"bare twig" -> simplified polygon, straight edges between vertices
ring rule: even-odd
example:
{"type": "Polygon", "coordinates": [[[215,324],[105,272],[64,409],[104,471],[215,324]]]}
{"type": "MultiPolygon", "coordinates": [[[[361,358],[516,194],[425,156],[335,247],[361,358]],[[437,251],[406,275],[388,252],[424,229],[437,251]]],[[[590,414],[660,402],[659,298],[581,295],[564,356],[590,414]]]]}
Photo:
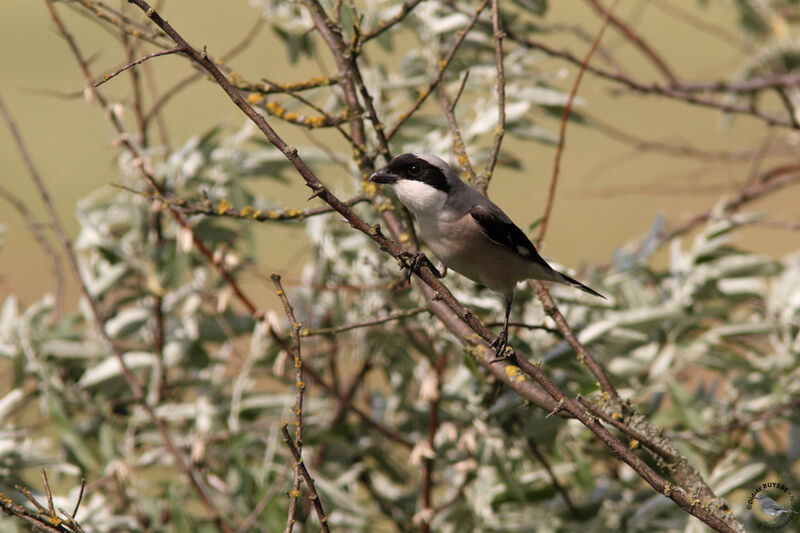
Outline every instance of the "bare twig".
{"type": "Polygon", "coordinates": [[[314,330],[306,329],[301,331],[300,336],[305,337],[335,334],[355,329],[373,326],[396,320],[401,320],[425,312],[429,312],[428,307],[420,307],[389,314],[387,316],[375,319],[367,320],[361,322],[334,327],[313,329],[314,330]]]}
{"type": "Polygon", "coordinates": [[[615,27],[645,55],[664,76],[670,83],[675,83],[676,79],[671,70],[663,59],[657,54],[653,48],[628,25],[617,17],[612,14],[617,2],[614,3],[610,9],[606,9],[599,0],[587,0],[593,7],[596,11],[604,17],[604,21],[608,21],[611,25],[615,27]]]}
{"type": "Polygon", "coordinates": [[[499,7],[499,0],[492,0],[492,25],[495,49],[495,59],[497,75],[498,122],[495,128],[493,136],[493,143],[489,157],[483,174],[483,178],[480,182],[479,186],[479,190],[485,194],[495,168],[499,156],[501,145],[505,131],[505,78],[503,62],[504,58],[503,47],[503,41],[504,33],[500,16],[499,7]]]}
{"type": "Polygon", "coordinates": [[[603,368],[580,342],[567,322],[565,318],[561,313],[549,292],[541,281],[531,279],[531,283],[536,290],[539,297],[543,305],[545,313],[552,318],[563,335],[568,344],[575,350],[579,361],[587,366],[597,380],[601,389],[607,393],[613,398],[618,398],[618,394],[610,379],[603,368]]]}
{"type": "Polygon", "coordinates": [[[578,519],[582,519],[582,514],[574,504],[566,489],[561,484],[549,464],[546,458],[540,451],[533,437],[528,437],[526,441],[530,450],[545,469],[555,490],[561,495],[574,518],[578,519]]]}
{"type": "Polygon", "coordinates": [[[144,62],[150,59],[157,57],[179,53],[181,51],[177,46],[169,49],[155,52],[146,55],[126,64],[113,72],[104,76],[103,79],[95,83],[94,86],[97,87],[110,80],[119,74],[144,62]]]}
{"type": "MultiPolygon", "coordinates": [[[[738,195],[724,204],[724,210],[728,212],[734,212],[744,205],[777,190],[800,181],[800,165],[791,164],[787,165],[779,165],[760,174],[758,178],[743,187],[738,195]]],[[[670,230],[665,230],[661,236],[661,244],[669,242],[676,236],[687,232],[699,224],[703,223],[711,217],[711,210],[693,216],[683,224],[670,230]]]]}
{"type": "Polygon", "coordinates": [[[693,26],[704,34],[713,35],[730,45],[738,49],[748,52],[752,51],[752,47],[748,46],[745,40],[722,25],[710,24],[703,19],[694,15],[691,11],[682,9],[674,5],[668,0],[648,0],[648,4],[680,20],[682,24],[685,24],[693,26]]]}
{"type": "Polygon", "coordinates": [[[539,232],[536,241],[536,246],[541,249],[548,226],[553,207],[560,168],[560,163],[565,144],[566,128],[574,99],[586,68],[603,35],[604,31],[607,26],[611,13],[620,0],[615,0],[611,9],[607,11],[599,29],[596,37],[584,59],[574,81],[566,103],[563,109],[559,132],[559,141],[556,150],[552,175],[546,204],[539,228],[539,232]]]}
{"type": "Polygon", "coordinates": [[[458,90],[452,102],[449,99],[444,84],[439,84],[440,103],[447,117],[451,133],[453,137],[453,150],[460,166],[467,176],[467,181],[474,187],[478,187],[478,179],[476,174],[469,159],[458,122],[455,116],[455,108],[468,79],[469,71],[466,71],[463,77],[458,90]]]}
{"type": "Polygon", "coordinates": [[[73,511],[70,516],[73,520],[76,517],[83,497],[86,485],[86,480],[81,478],[81,485],[77,501],[76,502],[73,511]]]}
{"type": "Polygon", "coordinates": [[[56,516],[55,509],[53,503],[53,499],[52,494],[46,472],[43,466],[40,470],[40,474],[41,474],[49,511],[51,516],[56,516]]]}
{"type": "Polygon", "coordinates": [[[295,466],[300,472],[305,482],[310,495],[309,497],[312,502],[323,532],[329,532],[328,519],[325,513],[323,505],[315,486],[314,481],[304,463],[300,452],[294,443],[287,429],[287,425],[283,423],[281,430],[284,440],[289,448],[295,461],[295,466]]]}
{"type": "Polygon", "coordinates": [[[410,109],[401,115],[395,125],[390,128],[386,135],[387,140],[391,140],[400,128],[420,107],[430,94],[443,79],[444,73],[467,35],[475,25],[480,15],[488,4],[489,0],[483,0],[464,30],[461,30],[456,41],[443,60],[439,63],[439,69],[436,76],[426,89],[420,92],[417,99],[410,109]]]}
{"type": "Polygon", "coordinates": [[[407,16],[422,0],[409,0],[402,5],[399,13],[387,21],[382,21],[377,27],[370,31],[361,35],[361,43],[365,43],[383,33],[407,17],[407,16]]]}
{"type": "MultiPolygon", "coordinates": [[[[295,404],[292,408],[295,416],[295,423],[294,442],[298,455],[302,453],[303,403],[305,385],[303,375],[303,363],[301,354],[300,331],[302,325],[296,321],[294,311],[282,286],[280,276],[272,273],[271,277],[277,293],[291,327],[293,344],[295,375],[295,385],[296,391],[295,404]]],[[[290,494],[290,502],[287,517],[286,533],[291,533],[295,522],[295,516],[300,484],[299,459],[294,468],[292,490],[290,494]]]]}
{"type": "MultiPolygon", "coordinates": [[[[790,128],[794,126],[791,120],[762,111],[751,105],[740,105],[697,96],[680,88],[685,82],[679,83],[678,87],[665,86],[654,83],[650,84],[637,81],[623,74],[606,70],[590,65],[586,65],[585,70],[605,79],[618,83],[630,90],[643,94],[653,94],[681,101],[687,104],[710,108],[729,113],[747,115],[757,118],[767,124],[790,128]]],[[[506,33],[507,38],[553,57],[558,57],[576,65],[582,65],[582,60],[569,52],[557,50],[545,44],[516,33],[507,28],[506,33]]],[[[728,92],[725,87],[733,87],[737,85],[724,82],[714,84],[719,92],[728,92]]],[[[764,82],[773,87],[776,81],[764,82]]]]}
{"type": "MultiPolygon", "coordinates": [[[[4,198],[18,211],[25,221],[34,238],[48,257],[52,265],[52,272],[55,279],[55,298],[53,311],[53,321],[58,321],[62,310],[65,286],[64,281],[64,277],[59,258],[55,250],[45,236],[40,224],[35,221],[30,211],[25,204],[20,198],[4,187],[0,185],[0,197],[4,198]]],[[[1,98],[0,99],[0,111],[3,115],[6,123],[11,130],[14,123],[7,111],[1,98]]],[[[12,136],[17,143],[18,133],[15,128],[12,131],[12,136]]]]}
{"type": "MultiPolygon", "coordinates": [[[[162,109],[170,99],[177,95],[182,89],[187,87],[194,81],[199,80],[202,76],[202,71],[198,71],[179,81],[159,97],[155,99],[151,108],[145,116],[145,124],[149,125],[150,121],[159,117],[162,109]]],[[[265,19],[261,17],[257,17],[257,19],[251,28],[245,35],[242,40],[225,53],[220,56],[220,60],[224,62],[233,58],[247,48],[260,31],[265,23],[265,19]]]]}
{"type": "MultiPolygon", "coordinates": [[[[349,410],[356,414],[360,418],[368,425],[390,440],[403,446],[408,449],[412,449],[414,445],[406,436],[374,419],[368,412],[351,402],[349,406],[349,410]]],[[[344,394],[323,379],[321,375],[310,366],[304,368],[311,379],[316,383],[322,386],[328,393],[332,394],[340,401],[344,399],[344,394]]]]}
{"type": "Polygon", "coordinates": [[[442,378],[445,364],[447,360],[446,354],[441,354],[434,368],[433,378],[435,381],[431,397],[429,401],[429,409],[428,436],[427,445],[432,456],[423,458],[422,514],[420,533],[428,533],[430,529],[430,522],[433,517],[434,509],[432,498],[434,489],[433,475],[435,454],[435,435],[439,427],[439,414],[442,378]]]}

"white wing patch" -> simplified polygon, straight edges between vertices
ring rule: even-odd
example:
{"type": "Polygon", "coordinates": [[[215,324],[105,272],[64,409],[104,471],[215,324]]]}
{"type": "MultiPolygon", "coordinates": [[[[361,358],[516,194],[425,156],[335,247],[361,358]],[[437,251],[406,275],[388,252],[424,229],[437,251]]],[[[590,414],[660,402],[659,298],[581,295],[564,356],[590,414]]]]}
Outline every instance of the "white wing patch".
{"type": "Polygon", "coordinates": [[[517,245],[516,248],[519,254],[525,257],[531,257],[531,253],[529,249],[525,247],[517,245]]]}

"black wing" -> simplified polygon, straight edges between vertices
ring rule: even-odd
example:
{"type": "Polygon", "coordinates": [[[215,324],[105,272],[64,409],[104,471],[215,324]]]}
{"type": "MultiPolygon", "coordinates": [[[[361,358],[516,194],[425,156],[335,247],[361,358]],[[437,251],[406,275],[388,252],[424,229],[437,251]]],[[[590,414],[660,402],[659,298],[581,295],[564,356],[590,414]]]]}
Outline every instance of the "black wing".
{"type": "Polygon", "coordinates": [[[478,224],[485,235],[492,241],[507,248],[520,255],[540,264],[548,271],[553,270],[541,257],[525,233],[518,227],[498,208],[493,205],[487,207],[479,205],[475,205],[470,209],[469,213],[478,224]]]}

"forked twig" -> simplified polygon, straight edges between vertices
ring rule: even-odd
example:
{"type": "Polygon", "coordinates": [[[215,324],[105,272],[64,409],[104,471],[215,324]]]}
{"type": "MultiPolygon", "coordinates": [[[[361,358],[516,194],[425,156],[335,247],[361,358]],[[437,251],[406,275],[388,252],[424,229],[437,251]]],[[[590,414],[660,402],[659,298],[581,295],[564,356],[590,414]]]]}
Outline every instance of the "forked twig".
{"type": "MultiPolygon", "coordinates": [[[[303,377],[303,364],[301,352],[300,331],[302,325],[296,321],[295,315],[281,282],[281,276],[272,273],[271,278],[291,328],[293,344],[296,394],[295,399],[295,404],[292,408],[295,416],[295,438],[294,443],[299,455],[302,451],[303,404],[305,385],[303,377]]],[[[287,517],[286,533],[291,533],[295,522],[296,507],[299,496],[300,481],[299,462],[293,468],[293,481],[287,517]]]]}
{"type": "Polygon", "coordinates": [[[174,47],[169,49],[155,52],[146,55],[126,64],[115,71],[103,77],[103,79],[95,83],[93,87],[98,87],[121,73],[142,63],[150,59],[157,57],[179,53],[180,51],[179,47],[174,47]]]}
{"type": "Polygon", "coordinates": [[[309,498],[312,502],[323,532],[329,532],[328,521],[322,502],[316,489],[315,483],[303,461],[301,453],[295,445],[288,431],[286,423],[281,426],[281,431],[285,442],[289,448],[295,461],[295,466],[302,476],[310,494],[309,498]]]}

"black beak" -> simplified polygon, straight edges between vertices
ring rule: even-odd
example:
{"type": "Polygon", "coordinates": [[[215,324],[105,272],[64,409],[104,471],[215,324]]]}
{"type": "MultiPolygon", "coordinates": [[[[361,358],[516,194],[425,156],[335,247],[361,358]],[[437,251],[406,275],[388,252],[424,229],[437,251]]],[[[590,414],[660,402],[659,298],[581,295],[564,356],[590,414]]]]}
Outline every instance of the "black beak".
{"type": "Polygon", "coordinates": [[[385,167],[376,171],[369,177],[369,181],[376,183],[385,184],[393,184],[397,182],[399,178],[385,167]]]}

